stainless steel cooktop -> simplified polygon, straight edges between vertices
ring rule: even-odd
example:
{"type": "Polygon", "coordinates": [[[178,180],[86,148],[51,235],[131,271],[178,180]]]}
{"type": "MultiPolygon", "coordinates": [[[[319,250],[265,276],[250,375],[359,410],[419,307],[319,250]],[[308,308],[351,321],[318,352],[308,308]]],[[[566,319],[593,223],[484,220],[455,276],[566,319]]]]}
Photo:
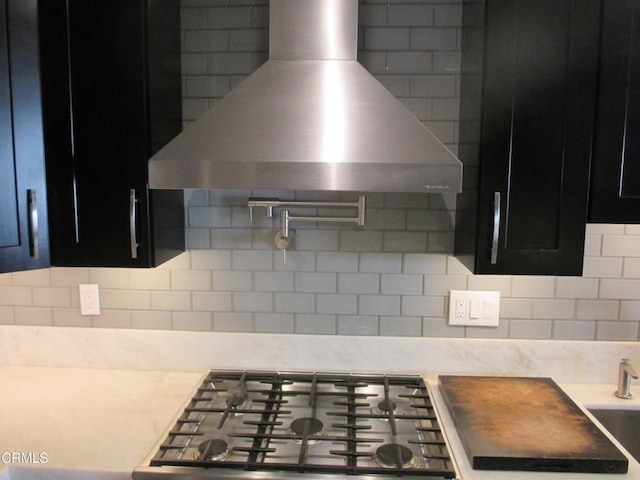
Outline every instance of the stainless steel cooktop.
{"type": "Polygon", "coordinates": [[[300,476],[331,480],[350,477],[371,478],[406,476],[416,478],[458,478],[457,469],[432,401],[428,386],[420,376],[396,375],[213,370],[208,373],[187,405],[144,464],[134,471],[133,479],[174,478],[186,479],[207,478],[295,478],[300,476]]]}

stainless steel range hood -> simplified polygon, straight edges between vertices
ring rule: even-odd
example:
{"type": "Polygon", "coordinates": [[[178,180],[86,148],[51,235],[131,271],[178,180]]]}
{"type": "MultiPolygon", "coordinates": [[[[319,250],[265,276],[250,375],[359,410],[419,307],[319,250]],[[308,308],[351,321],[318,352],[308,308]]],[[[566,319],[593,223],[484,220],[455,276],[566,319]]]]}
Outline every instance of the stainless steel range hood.
{"type": "Polygon", "coordinates": [[[436,138],[385,88],[356,61],[358,0],[270,0],[269,60],[231,92],[218,104],[151,158],[149,164],[150,187],[167,189],[200,188],[372,191],[389,192],[460,192],[462,179],[462,165],[452,153],[436,138]]]}

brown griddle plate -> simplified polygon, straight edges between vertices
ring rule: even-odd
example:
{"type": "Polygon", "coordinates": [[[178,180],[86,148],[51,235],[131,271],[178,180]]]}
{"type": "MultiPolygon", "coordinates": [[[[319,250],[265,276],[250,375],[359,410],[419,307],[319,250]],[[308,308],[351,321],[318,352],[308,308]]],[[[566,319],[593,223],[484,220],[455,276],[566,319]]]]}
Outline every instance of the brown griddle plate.
{"type": "Polygon", "coordinates": [[[595,473],[626,473],[628,469],[628,460],[551,378],[478,376],[446,376],[439,376],[440,389],[471,463],[474,469],[495,470],[558,471],[595,473]]]}

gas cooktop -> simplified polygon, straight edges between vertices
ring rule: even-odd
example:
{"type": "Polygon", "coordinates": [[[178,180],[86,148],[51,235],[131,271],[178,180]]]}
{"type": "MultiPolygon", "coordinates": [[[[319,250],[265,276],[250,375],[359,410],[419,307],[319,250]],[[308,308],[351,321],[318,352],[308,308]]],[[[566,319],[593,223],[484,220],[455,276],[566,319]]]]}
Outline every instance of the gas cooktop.
{"type": "Polygon", "coordinates": [[[420,376],[396,375],[212,370],[207,374],[187,405],[144,464],[134,470],[133,479],[195,478],[295,478],[304,474],[305,478],[325,478],[329,480],[357,475],[361,478],[379,478],[383,476],[422,478],[458,478],[457,469],[432,401],[429,388],[420,376]]]}

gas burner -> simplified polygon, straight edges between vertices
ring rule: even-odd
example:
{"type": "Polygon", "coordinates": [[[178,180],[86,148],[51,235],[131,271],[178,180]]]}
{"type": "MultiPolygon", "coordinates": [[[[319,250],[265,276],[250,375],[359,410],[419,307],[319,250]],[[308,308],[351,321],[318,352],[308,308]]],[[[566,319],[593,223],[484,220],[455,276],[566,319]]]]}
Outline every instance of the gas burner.
{"type": "Polygon", "coordinates": [[[214,438],[205,440],[198,445],[197,452],[193,455],[197,460],[206,461],[223,461],[229,458],[231,454],[228,444],[225,440],[214,438]]]}
{"type": "Polygon", "coordinates": [[[397,404],[391,400],[387,401],[388,400],[383,400],[378,403],[377,406],[371,408],[371,413],[378,415],[382,415],[386,416],[381,420],[387,420],[388,418],[387,416],[390,412],[395,414],[397,411],[397,404]]]}
{"type": "Polygon", "coordinates": [[[235,396],[230,397],[226,397],[224,400],[224,408],[231,407],[231,414],[237,416],[242,415],[243,412],[240,410],[245,410],[250,408],[251,404],[251,400],[247,397],[235,396]]]}
{"type": "Polygon", "coordinates": [[[324,436],[327,432],[322,421],[312,417],[302,417],[292,421],[287,431],[288,434],[301,437],[295,441],[302,441],[305,431],[307,435],[307,441],[310,443],[317,442],[318,437],[324,436]]]}
{"type": "Polygon", "coordinates": [[[376,449],[374,456],[374,461],[380,466],[384,468],[398,468],[399,464],[404,469],[412,469],[418,467],[418,460],[407,446],[393,443],[389,443],[383,445],[376,449]]]}

